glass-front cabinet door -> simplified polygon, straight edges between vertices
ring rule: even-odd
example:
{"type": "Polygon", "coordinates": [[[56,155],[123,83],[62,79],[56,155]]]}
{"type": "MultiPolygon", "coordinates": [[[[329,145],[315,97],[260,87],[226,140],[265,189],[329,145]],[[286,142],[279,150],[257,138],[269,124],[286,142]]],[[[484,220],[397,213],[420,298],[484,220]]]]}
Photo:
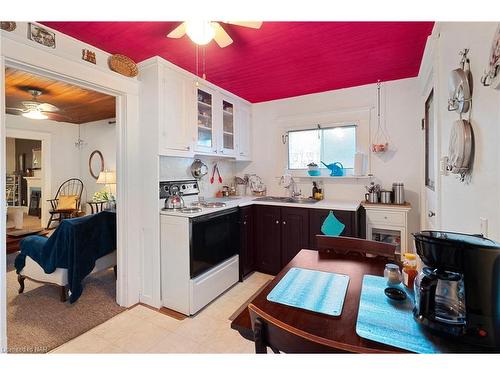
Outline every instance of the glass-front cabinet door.
{"type": "Polygon", "coordinates": [[[234,154],[235,148],[235,137],[234,104],[226,100],[222,100],[223,126],[222,129],[222,148],[221,153],[226,154],[234,154]]]}
{"type": "Polygon", "coordinates": [[[197,91],[197,149],[201,151],[212,152],[215,146],[214,143],[214,132],[213,109],[213,94],[204,89],[198,88],[197,91]]]}

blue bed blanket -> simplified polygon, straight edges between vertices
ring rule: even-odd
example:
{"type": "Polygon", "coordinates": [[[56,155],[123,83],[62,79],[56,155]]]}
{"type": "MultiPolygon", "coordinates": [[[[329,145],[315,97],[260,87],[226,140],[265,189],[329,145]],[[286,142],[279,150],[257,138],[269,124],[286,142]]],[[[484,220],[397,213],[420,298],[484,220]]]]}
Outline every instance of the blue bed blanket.
{"type": "Polygon", "coordinates": [[[81,295],[83,290],[82,281],[94,269],[96,260],[116,250],[116,213],[105,211],[95,214],[77,218],[63,220],[54,232],[49,238],[41,236],[28,236],[20,242],[20,253],[15,260],[15,267],[18,274],[24,267],[26,256],[29,256],[40,265],[47,274],[54,272],[57,268],[66,268],[68,272],[68,286],[71,293],[69,302],[74,303],[81,295]]]}

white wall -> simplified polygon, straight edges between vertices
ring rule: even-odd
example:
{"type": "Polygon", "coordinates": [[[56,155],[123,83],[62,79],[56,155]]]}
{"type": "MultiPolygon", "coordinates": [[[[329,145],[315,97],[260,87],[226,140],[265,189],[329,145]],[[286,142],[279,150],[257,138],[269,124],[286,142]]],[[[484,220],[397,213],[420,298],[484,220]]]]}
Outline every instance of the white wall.
{"type": "MultiPolygon", "coordinates": [[[[230,186],[234,183],[235,169],[235,161],[211,157],[205,157],[201,156],[200,158],[208,167],[208,173],[200,181],[200,195],[202,195],[206,198],[214,198],[217,191],[221,190],[224,185],[230,186]],[[212,174],[213,167],[216,162],[223,180],[222,184],[219,183],[217,173],[213,184],[210,183],[210,178],[212,174]]],[[[160,181],[166,180],[189,179],[193,179],[190,169],[192,162],[196,159],[192,158],[168,157],[160,157],[160,181]]]]}
{"type": "MultiPolygon", "coordinates": [[[[262,177],[267,186],[268,195],[281,195],[285,192],[279,187],[277,177],[281,175],[286,165],[286,148],[281,141],[281,129],[284,117],[314,118],[320,113],[339,113],[344,118],[348,117],[348,113],[352,113],[355,118],[357,112],[370,110],[370,129],[360,129],[364,135],[369,131],[373,135],[376,129],[376,84],[363,86],[308,95],[256,104],[252,108],[253,144],[253,163],[238,163],[237,174],[256,173],[262,177]]],[[[383,113],[390,138],[389,152],[381,156],[372,154],[371,159],[371,172],[376,176],[376,182],[391,190],[393,181],[404,181],[406,198],[413,206],[409,214],[409,233],[419,230],[420,192],[420,167],[423,156],[421,152],[422,133],[420,129],[421,112],[418,107],[419,89],[417,77],[383,83],[383,113]]],[[[361,201],[364,197],[366,180],[325,180],[325,198],[335,200],[356,200],[361,201]]],[[[312,180],[301,180],[299,186],[304,194],[311,195],[312,180]]]]}
{"type": "Polygon", "coordinates": [[[450,134],[453,122],[458,119],[458,114],[447,111],[446,106],[448,98],[448,76],[450,71],[457,68],[460,58],[458,52],[464,48],[468,48],[474,82],[473,102],[471,118],[475,139],[475,157],[471,183],[467,184],[459,182],[455,175],[441,176],[441,229],[471,233],[480,233],[480,216],[489,219],[488,236],[500,241],[500,149],[498,145],[500,138],[500,91],[481,86],[480,79],[487,66],[492,39],[498,23],[441,23],[439,29],[439,73],[438,77],[441,90],[439,114],[440,118],[440,138],[442,157],[447,154],[450,134]]]}
{"type": "MultiPolygon", "coordinates": [[[[104,160],[104,169],[110,171],[116,171],[116,142],[117,136],[115,123],[108,123],[115,119],[108,119],[81,124],[80,129],[81,138],[84,140],[85,144],[80,151],[80,177],[84,184],[84,191],[82,195],[82,201],[85,202],[92,200],[93,194],[98,191],[106,190],[105,185],[97,184],[95,179],[91,175],[89,171],[89,159],[90,155],[94,150],[98,150],[102,153],[104,160]]],[[[111,186],[113,195],[117,190],[111,186]]],[[[86,212],[89,212],[87,205],[86,212]]]]}
{"type": "Polygon", "coordinates": [[[92,199],[94,193],[105,189],[104,185],[99,185],[89,172],[88,162],[90,154],[95,150],[99,150],[103,154],[105,169],[116,171],[116,124],[108,124],[112,119],[85,123],[80,125],[80,136],[86,144],[80,149],[74,147],[78,137],[78,125],[69,123],[46,120],[31,120],[22,116],[6,115],[6,129],[12,129],[29,130],[51,134],[51,155],[50,155],[52,190],[49,196],[54,197],[61,183],[70,178],[80,178],[84,184],[84,190],[82,194],[82,210],[89,212],[86,202],[92,199]]]}
{"type": "MultiPolygon", "coordinates": [[[[49,155],[51,166],[51,193],[49,196],[54,196],[60,184],[69,178],[80,176],[80,157],[78,149],[73,145],[78,136],[78,128],[76,124],[58,122],[47,120],[33,120],[20,116],[6,114],[6,129],[28,130],[50,134],[51,138],[51,155],[49,155]]],[[[41,157],[45,158],[46,154],[41,157]]]]}

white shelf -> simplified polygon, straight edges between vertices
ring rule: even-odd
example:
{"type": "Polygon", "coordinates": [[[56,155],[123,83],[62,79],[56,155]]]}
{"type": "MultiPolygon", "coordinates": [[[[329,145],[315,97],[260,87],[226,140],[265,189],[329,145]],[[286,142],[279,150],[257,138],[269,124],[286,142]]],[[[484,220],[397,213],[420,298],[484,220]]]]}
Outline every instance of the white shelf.
{"type": "Polygon", "coordinates": [[[210,108],[213,106],[209,104],[202,101],[198,101],[198,105],[199,104],[206,107],[210,108]]]}
{"type": "Polygon", "coordinates": [[[212,132],[211,131],[213,130],[211,129],[213,128],[202,125],[198,124],[198,128],[204,130],[212,132]]]}
{"type": "Polygon", "coordinates": [[[230,111],[223,110],[223,114],[228,116],[232,116],[235,114],[232,112],[228,112],[230,111]]]}

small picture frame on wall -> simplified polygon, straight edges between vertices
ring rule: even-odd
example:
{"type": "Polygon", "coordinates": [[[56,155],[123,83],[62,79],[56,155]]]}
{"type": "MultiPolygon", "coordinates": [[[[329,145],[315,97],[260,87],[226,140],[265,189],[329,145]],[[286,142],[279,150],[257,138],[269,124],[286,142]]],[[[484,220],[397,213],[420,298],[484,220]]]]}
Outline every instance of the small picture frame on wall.
{"type": "Polygon", "coordinates": [[[96,64],[96,59],[95,52],[92,51],[87,49],[82,49],[82,60],[89,62],[89,63],[96,64]]]}
{"type": "Polygon", "coordinates": [[[55,48],[56,46],[55,37],[55,33],[52,32],[46,29],[32,23],[28,23],[28,39],[29,39],[50,48],[55,48]]]}

